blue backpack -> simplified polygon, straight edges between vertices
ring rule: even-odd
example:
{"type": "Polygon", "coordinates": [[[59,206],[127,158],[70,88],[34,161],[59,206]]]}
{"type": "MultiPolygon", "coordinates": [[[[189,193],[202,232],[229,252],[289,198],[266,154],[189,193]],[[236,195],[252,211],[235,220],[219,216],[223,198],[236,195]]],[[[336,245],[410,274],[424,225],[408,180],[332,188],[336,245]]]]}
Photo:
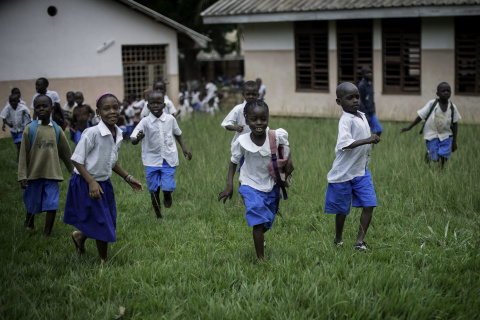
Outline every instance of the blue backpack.
{"type": "MultiPolygon", "coordinates": [[[[30,151],[32,147],[35,139],[38,127],[38,120],[34,120],[30,122],[30,128],[28,138],[29,136],[30,147],[30,151]]],[[[55,130],[56,138],[56,142],[58,146],[60,131],[60,129],[59,127],[54,120],[50,120],[55,130]]]]}

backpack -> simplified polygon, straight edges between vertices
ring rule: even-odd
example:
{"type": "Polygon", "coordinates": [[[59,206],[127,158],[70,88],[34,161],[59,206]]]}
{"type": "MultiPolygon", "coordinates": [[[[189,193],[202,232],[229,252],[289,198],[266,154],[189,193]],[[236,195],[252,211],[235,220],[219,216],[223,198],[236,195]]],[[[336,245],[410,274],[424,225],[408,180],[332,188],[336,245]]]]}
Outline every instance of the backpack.
{"type": "MultiPolygon", "coordinates": [[[[422,127],[419,133],[420,134],[424,133],[423,132],[423,130],[428,119],[432,113],[439,100],[440,99],[436,99],[434,103],[432,105],[426,117],[422,127]]],[[[451,116],[451,123],[450,128],[452,128],[454,121],[453,123],[454,117],[454,111],[453,104],[454,103],[450,102],[451,116]]]]}
{"type": "MultiPolygon", "coordinates": [[[[38,120],[32,120],[30,124],[29,134],[28,134],[30,145],[30,151],[32,147],[35,139],[38,127],[38,120]]],[[[60,133],[60,129],[58,125],[57,125],[55,121],[51,120],[53,126],[55,130],[56,137],[56,141],[57,145],[58,145],[60,133]]]]}

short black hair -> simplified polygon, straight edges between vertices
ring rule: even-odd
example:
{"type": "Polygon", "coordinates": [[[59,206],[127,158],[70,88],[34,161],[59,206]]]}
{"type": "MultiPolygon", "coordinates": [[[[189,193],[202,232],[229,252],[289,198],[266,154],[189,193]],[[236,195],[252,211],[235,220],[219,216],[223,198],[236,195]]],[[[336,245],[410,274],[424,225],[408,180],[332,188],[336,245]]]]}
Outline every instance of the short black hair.
{"type": "Polygon", "coordinates": [[[46,84],[47,88],[49,86],[49,82],[46,78],[42,77],[41,77],[37,79],[37,81],[41,81],[46,84]]]}
{"type": "Polygon", "coordinates": [[[447,85],[451,88],[450,84],[446,82],[442,82],[438,84],[437,87],[437,91],[439,91],[439,88],[442,86],[447,85]]]}
{"type": "Polygon", "coordinates": [[[244,92],[247,87],[254,87],[258,90],[259,89],[258,84],[256,81],[250,80],[248,81],[246,81],[243,86],[243,90],[244,92]]]}
{"type": "Polygon", "coordinates": [[[337,87],[336,91],[336,95],[338,99],[342,99],[345,95],[347,88],[352,86],[356,88],[357,88],[353,83],[347,82],[343,82],[337,87]]]}
{"type": "Polygon", "coordinates": [[[35,101],[41,97],[47,97],[50,102],[50,104],[53,108],[53,102],[51,98],[47,95],[43,94],[40,94],[36,96],[33,102],[33,103],[35,107],[35,101]]]}
{"type": "Polygon", "coordinates": [[[19,88],[15,87],[11,89],[11,94],[18,94],[19,96],[20,92],[19,88]]]}
{"type": "Polygon", "coordinates": [[[9,97],[9,101],[13,99],[20,99],[20,95],[16,94],[11,94],[9,97]]]}
{"type": "Polygon", "coordinates": [[[362,73],[366,73],[368,71],[372,71],[372,68],[370,66],[364,65],[366,66],[362,66],[361,71],[362,73]]]}
{"type": "Polygon", "coordinates": [[[96,104],[96,108],[99,109],[100,109],[101,103],[105,98],[112,97],[116,99],[118,104],[119,104],[118,98],[114,95],[110,93],[108,93],[103,95],[97,100],[96,104]]]}
{"type": "Polygon", "coordinates": [[[262,107],[266,110],[268,116],[269,112],[269,108],[268,105],[262,100],[256,99],[246,103],[243,113],[246,120],[248,115],[255,107],[259,106],[262,107]]]}
{"type": "Polygon", "coordinates": [[[76,93],[72,91],[68,91],[66,94],[66,96],[70,95],[74,95],[76,93]]]}
{"type": "Polygon", "coordinates": [[[153,91],[149,93],[148,93],[147,97],[147,101],[152,97],[153,99],[153,95],[157,94],[161,94],[165,100],[165,95],[161,92],[157,91],[153,91]]]}
{"type": "Polygon", "coordinates": [[[166,82],[162,79],[158,79],[154,81],[152,86],[152,90],[154,88],[157,83],[163,83],[163,84],[166,90],[166,82]]]}

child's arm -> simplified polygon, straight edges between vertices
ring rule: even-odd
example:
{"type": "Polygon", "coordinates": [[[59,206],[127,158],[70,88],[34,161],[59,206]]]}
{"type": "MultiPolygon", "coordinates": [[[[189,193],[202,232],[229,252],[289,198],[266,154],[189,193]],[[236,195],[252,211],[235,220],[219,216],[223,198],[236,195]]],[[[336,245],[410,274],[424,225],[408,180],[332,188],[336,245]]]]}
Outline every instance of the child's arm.
{"type": "Polygon", "coordinates": [[[456,141],[458,128],[458,123],[456,122],[454,122],[452,126],[452,133],[453,137],[452,138],[452,142],[451,151],[454,152],[457,150],[457,145],[456,141]]]}
{"type": "Polygon", "coordinates": [[[95,199],[101,199],[101,194],[105,193],[104,192],[100,185],[99,185],[89,173],[86,169],[84,165],[72,160],[73,164],[80,174],[87,182],[89,186],[89,194],[90,198],[95,199]]]}
{"type": "Polygon", "coordinates": [[[233,193],[233,178],[236,170],[237,164],[230,162],[229,168],[227,185],[225,189],[220,193],[218,197],[218,201],[220,201],[223,197],[224,199],[224,203],[226,202],[227,198],[231,200],[233,193]]]}
{"type": "Polygon", "coordinates": [[[401,133],[406,132],[404,131],[409,131],[411,129],[417,124],[421,122],[422,120],[418,115],[417,118],[407,127],[402,128],[400,132],[401,133]]]}
{"type": "Polygon", "coordinates": [[[380,136],[379,138],[376,134],[372,134],[369,138],[358,140],[355,141],[349,145],[343,148],[342,149],[342,150],[349,149],[353,149],[359,146],[367,144],[376,144],[381,141],[380,136]]]}
{"type": "Polygon", "coordinates": [[[6,119],[3,119],[3,123],[2,130],[5,131],[5,125],[8,125],[11,129],[13,126],[13,124],[9,123],[6,119]]]}
{"type": "Polygon", "coordinates": [[[132,188],[135,193],[138,193],[144,190],[142,184],[131,175],[126,172],[117,162],[112,169],[112,170],[123,178],[132,188]]]}
{"type": "Polygon", "coordinates": [[[231,131],[235,131],[239,132],[239,133],[243,131],[244,125],[238,125],[236,126],[232,125],[229,125],[225,126],[225,129],[231,131]]]}
{"type": "Polygon", "coordinates": [[[183,142],[181,135],[174,135],[177,141],[180,145],[182,149],[184,156],[189,160],[193,159],[192,158],[192,156],[190,152],[186,147],[183,142]]]}
{"type": "Polygon", "coordinates": [[[137,135],[136,137],[131,137],[132,146],[133,145],[137,145],[145,136],[145,135],[143,131],[144,130],[140,130],[137,135]]]}
{"type": "Polygon", "coordinates": [[[58,148],[58,153],[60,158],[61,158],[65,165],[69,173],[72,174],[74,173],[74,167],[72,162],[71,159],[72,154],[71,153],[70,147],[63,131],[60,134],[58,148]]]}

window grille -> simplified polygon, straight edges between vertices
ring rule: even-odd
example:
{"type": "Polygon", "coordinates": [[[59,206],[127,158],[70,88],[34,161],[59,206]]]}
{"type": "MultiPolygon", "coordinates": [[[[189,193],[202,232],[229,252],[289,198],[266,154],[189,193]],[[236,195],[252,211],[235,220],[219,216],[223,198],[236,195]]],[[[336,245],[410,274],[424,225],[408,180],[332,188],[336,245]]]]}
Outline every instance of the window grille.
{"type": "Polygon", "coordinates": [[[480,32],[478,28],[471,27],[476,25],[480,18],[480,16],[475,16],[471,17],[459,17],[455,18],[455,38],[456,42],[455,49],[455,92],[458,94],[467,94],[480,95],[480,32]]]}

